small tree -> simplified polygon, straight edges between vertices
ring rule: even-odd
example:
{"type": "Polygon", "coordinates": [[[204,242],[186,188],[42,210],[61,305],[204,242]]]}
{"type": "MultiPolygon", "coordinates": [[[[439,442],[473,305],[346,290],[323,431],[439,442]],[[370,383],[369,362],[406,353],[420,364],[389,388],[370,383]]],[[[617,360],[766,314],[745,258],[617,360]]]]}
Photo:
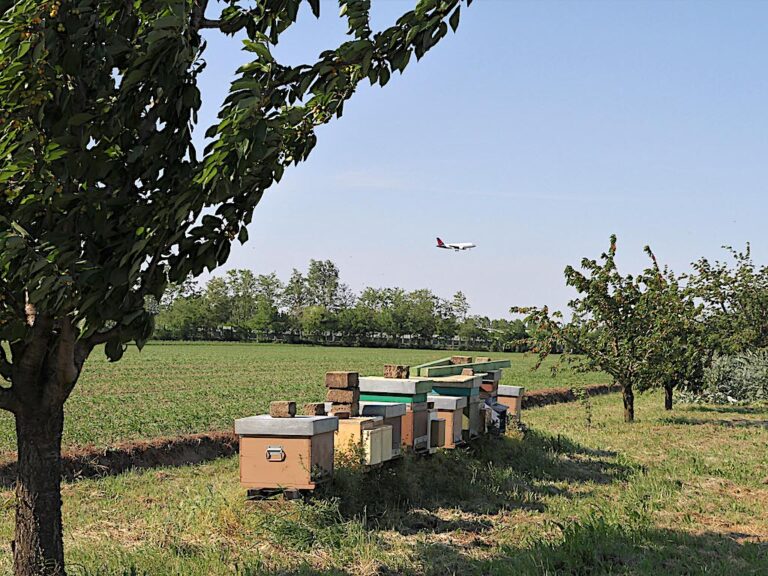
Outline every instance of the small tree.
{"type": "Polygon", "coordinates": [[[370,0],[338,0],[351,38],[306,65],[289,66],[276,62],[271,49],[298,18],[303,5],[319,16],[320,0],[227,0],[217,18],[208,17],[208,0],[53,0],[0,2],[0,362],[0,375],[9,385],[0,387],[0,407],[15,414],[18,449],[18,474],[14,566],[17,575],[64,574],[60,490],[63,408],[92,350],[102,343],[110,360],[119,360],[131,340],[142,346],[153,332],[153,317],[145,307],[146,297],[160,299],[167,284],[216,268],[227,260],[233,240],[247,241],[246,226],[265,191],[283,176],[285,169],[306,159],[316,144],[315,128],[340,115],[362,80],[385,86],[394,71],[403,71],[414,54],[418,59],[458,24],[460,0],[421,0],[392,26],[374,33],[369,19],[370,0]],[[253,59],[240,67],[202,153],[193,146],[192,135],[202,97],[196,85],[205,62],[202,31],[244,36],[243,46],[253,59]]]}
{"type": "Polygon", "coordinates": [[[658,357],[659,346],[664,344],[660,333],[654,330],[654,306],[659,305],[659,299],[649,292],[646,278],[620,274],[615,262],[616,240],[615,234],[611,238],[608,252],[601,254],[600,261],[584,258],[580,264],[586,273],[582,273],[569,266],[565,269],[566,283],[578,291],[581,296],[568,302],[574,316],[569,323],[563,322],[561,312],[549,313],[547,308],[512,308],[512,313],[527,313],[526,323],[531,327],[530,347],[539,355],[537,369],[552,350],[562,346],[566,353],[562,357],[573,364],[576,371],[604,371],[622,388],[625,422],[634,422],[634,388],[646,389],[660,383],[659,375],[650,369],[652,359],[658,357]]]}
{"type": "Polygon", "coordinates": [[[642,379],[642,383],[648,386],[660,386],[665,391],[665,410],[672,410],[674,389],[690,391],[694,391],[700,388],[708,355],[705,326],[701,321],[703,305],[695,303],[692,291],[682,287],[677,278],[668,268],[661,269],[651,249],[647,246],[645,250],[652,261],[652,267],[646,270],[642,280],[646,286],[650,327],[648,331],[648,346],[655,350],[651,359],[645,369],[650,377],[642,379]]]}

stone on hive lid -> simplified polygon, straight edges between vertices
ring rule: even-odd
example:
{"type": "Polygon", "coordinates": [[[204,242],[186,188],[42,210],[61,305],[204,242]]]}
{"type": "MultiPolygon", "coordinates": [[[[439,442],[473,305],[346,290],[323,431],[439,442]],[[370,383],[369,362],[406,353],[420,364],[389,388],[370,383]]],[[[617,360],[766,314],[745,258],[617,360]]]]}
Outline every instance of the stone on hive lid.
{"type": "Polygon", "coordinates": [[[274,401],[270,403],[269,412],[270,416],[274,418],[293,418],[296,414],[296,403],[291,401],[274,401]]]}
{"type": "Polygon", "coordinates": [[[357,388],[351,389],[339,389],[329,388],[327,392],[326,400],[335,404],[351,404],[359,402],[360,391],[357,388]]]}
{"type": "Polygon", "coordinates": [[[410,374],[410,366],[404,365],[384,364],[384,377],[387,378],[399,378],[397,379],[409,378],[410,374]]]}
{"type": "Polygon", "coordinates": [[[235,420],[235,434],[240,435],[289,436],[313,436],[317,434],[338,430],[338,419],[331,416],[299,416],[292,418],[274,418],[266,414],[243,418],[235,420]]]}
{"type": "Polygon", "coordinates": [[[468,356],[452,356],[451,359],[451,364],[457,365],[458,364],[468,364],[472,363],[472,357],[468,356]]]}
{"type": "Polygon", "coordinates": [[[304,415],[311,416],[321,416],[326,414],[325,404],[322,402],[316,402],[312,403],[306,403],[303,405],[302,412],[304,415]]]}
{"type": "Polygon", "coordinates": [[[358,379],[359,375],[357,372],[341,371],[326,372],[325,381],[326,387],[331,388],[343,389],[358,388],[358,379]]]}

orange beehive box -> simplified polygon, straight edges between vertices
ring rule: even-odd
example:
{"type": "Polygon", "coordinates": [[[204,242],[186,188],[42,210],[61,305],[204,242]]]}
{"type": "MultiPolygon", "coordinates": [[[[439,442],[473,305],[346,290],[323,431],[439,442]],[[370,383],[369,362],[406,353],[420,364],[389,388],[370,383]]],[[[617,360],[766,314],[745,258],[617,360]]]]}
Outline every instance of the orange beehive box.
{"type": "Polygon", "coordinates": [[[519,420],[521,416],[521,406],[525,388],[517,386],[508,386],[504,385],[498,387],[498,396],[497,401],[502,404],[508,407],[508,415],[518,419],[519,420]]]}
{"type": "Polygon", "coordinates": [[[299,416],[292,418],[273,418],[268,415],[260,415],[235,420],[235,432],[240,438],[240,483],[246,489],[313,489],[320,483],[330,478],[333,472],[334,434],[338,427],[338,419],[331,416],[299,416]]]}
{"type": "Polygon", "coordinates": [[[406,404],[406,412],[402,419],[402,428],[401,432],[403,445],[412,449],[416,452],[424,452],[429,450],[429,413],[426,402],[419,402],[417,403],[406,404]]]}
{"type": "Polygon", "coordinates": [[[439,418],[445,419],[445,433],[443,442],[445,448],[454,448],[458,445],[463,443],[462,434],[462,421],[464,410],[467,405],[467,397],[460,397],[436,395],[430,395],[427,400],[433,403],[439,418]]]}

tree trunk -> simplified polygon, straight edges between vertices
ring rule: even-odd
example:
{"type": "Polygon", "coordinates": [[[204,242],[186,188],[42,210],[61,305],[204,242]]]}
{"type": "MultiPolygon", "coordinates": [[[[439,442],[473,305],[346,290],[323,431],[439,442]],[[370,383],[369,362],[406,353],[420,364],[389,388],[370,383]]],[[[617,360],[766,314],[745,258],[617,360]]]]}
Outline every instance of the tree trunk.
{"type": "Polygon", "coordinates": [[[634,422],[634,396],[631,384],[625,385],[622,386],[623,390],[624,417],[624,421],[628,423],[634,422]]]}
{"type": "Polygon", "coordinates": [[[672,410],[673,404],[673,386],[667,385],[665,388],[665,410],[672,410]]]}
{"type": "Polygon", "coordinates": [[[16,494],[16,529],[13,550],[15,576],[60,576],[65,575],[62,532],[60,479],[61,475],[61,442],[64,418],[63,404],[46,410],[38,406],[25,406],[16,415],[18,462],[16,494]]]}

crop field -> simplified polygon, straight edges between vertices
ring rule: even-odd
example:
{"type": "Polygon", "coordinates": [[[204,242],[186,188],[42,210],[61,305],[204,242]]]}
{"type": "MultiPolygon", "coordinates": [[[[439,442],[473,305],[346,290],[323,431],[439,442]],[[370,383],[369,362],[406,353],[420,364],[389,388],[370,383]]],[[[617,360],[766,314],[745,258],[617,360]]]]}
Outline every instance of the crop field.
{"type": "MultiPolygon", "coordinates": [[[[71,573],[93,575],[175,575],[290,574],[325,575],[424,574],[433,575],[590,574],[755,575],[768,573],[768,407],[676,406],[672,413],[663,411],[661,394],[642,394],[637,401],[637,423],[624,425],[619,394],[592,398],[591,419],[585,405],[574,403],[524,411],[529,433],[482,441],[470,450],[455,450],[424,459],[408,458],[380,470],[364,473],[348,462],[339,462],[335,482],[308,502],[247,502],[237,480],[237,458],[227,458],[202,465],[129,473],[114,477],[70,483],[64,486],[65,541],[71,573]]],[[[0,541],[7,542],[12,538],[12,493],[0,491],[0,541]]],[[[8,570],[9,555],[0,555],[0,574],[8,570]]]]}
{"type": "MultiPolygon", "coordinates": [[[[102,447],[122,441],[231,429],[235,418],[267,411],[269,400],[319,401],[324,399],[324,373],[331,370],[353,370],[365,374],[381,374],[385,363],[417,364],[456,353],[426,350],[339,348],[289,345],[223,343],[150,343],[140,352],[132,347],[119,363],[108,363],[100,350],[94,351],[72,396],[66,404],[64,447],[91,445],[102,447]]],[[[608,382],[608,377],[601,374],[576,374],[566,371],[553,378],[546,367],[531,373],[535,358],[531,355],[498,353],[493,358],[511,358],[512,368],[504,371],[503,384],[523,385],[530,389],[555,386],[573,386],[608,382]]],[[[0,412],[0,460],[15,449],[15,429],[11,415],[0,412]]]]}

